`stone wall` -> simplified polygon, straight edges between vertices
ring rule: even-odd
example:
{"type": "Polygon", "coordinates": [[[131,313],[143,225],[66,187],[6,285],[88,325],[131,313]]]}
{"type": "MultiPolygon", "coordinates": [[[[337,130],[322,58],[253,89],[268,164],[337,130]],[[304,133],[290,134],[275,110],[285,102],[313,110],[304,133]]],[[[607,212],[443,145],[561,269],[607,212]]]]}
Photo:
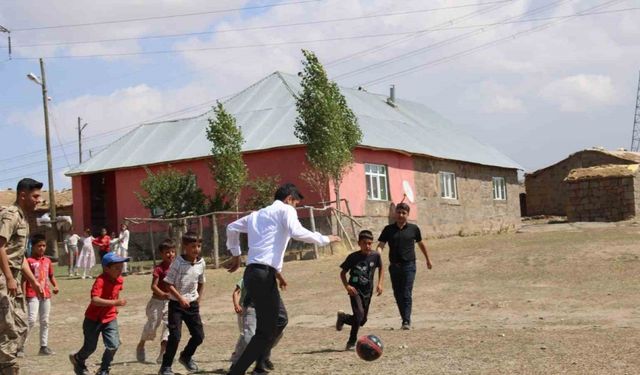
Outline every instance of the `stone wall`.
{"type": "Polygon", "coordinates": [[[563,216],[567,215],[566,208],[568,196],[567,187],[564,182],[570,171],[577,168],[583,168],[609,164],[634,164],[635,162],[622,159],[594,150],[587,150],[573,154],[566,159],[554,165],[525,176],[526,202],[528,216],[542,215],[552,215],[563,216]]]}
{"type": "Polygon", "coordinates": [[[608,222],[626,220],[634,217],[638,211],[636,206],[640,196],[639,188],[640,184],[635,177],[612,177],[614,178],[587,179],[565,182],[566,189],[568,197],[566,206],[567,220],[571,222],[588,221],[608,222]]]}
{"type": "MultiPolygon", "coordinates": [[[[428,238],[501,232],[515,229],[520,223],[519,193],[523,190],[518,182],[516,170],[485,166],[468,163],[422,157],[414,157],[416,204],[418,208],[418,218],[417,223],[421,228],[424,236],[428,238]],[[438,174],[442,171],[456,173],[458,199],[454,200],[441,198],[438,174]],[[493,177],[504,177],[507,185],[507,199],[503,201],[493,200],[493,177]]],[[[366,205],[366,217],[358,217],[364,228],[372,229],[376,237],[390,221],[389,217],[393,212],[394,207],[391,202],[368,201],[366,205]]]]}

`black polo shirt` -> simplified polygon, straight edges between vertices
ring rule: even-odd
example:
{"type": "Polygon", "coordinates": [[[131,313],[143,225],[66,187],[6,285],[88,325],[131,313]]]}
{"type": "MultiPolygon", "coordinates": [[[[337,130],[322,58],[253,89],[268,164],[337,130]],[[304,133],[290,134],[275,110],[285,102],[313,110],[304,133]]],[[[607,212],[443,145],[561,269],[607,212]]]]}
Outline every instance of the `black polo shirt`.
{"type": "Polygon", "coordinates": [[[414,224],[408,223],[400,229],[396,223],[393,223],[386,226],[380,235],[378,241],[387,243],[390,247],[389,256],[390,263],[399,263],[415,261],[416,257],[415,252],[415,243],[422,241],[421,233],[419,227],[414,224]]]}

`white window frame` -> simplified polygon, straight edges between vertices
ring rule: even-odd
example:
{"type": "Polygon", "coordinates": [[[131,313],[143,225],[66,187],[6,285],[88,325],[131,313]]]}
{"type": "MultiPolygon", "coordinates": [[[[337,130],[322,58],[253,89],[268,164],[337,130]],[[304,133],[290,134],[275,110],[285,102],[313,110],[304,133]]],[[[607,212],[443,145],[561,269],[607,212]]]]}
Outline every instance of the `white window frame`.
{"type": "Polygon", "coordinates": [[[494,177],[492,178],[493,186],[493,199],[502,201],[507,200],[507,188],[506,181],[504,177],[494,177]]]}
{"type": "Polygon", "coordinates": [[[385,165],[365,163],[365,187],[367,191],[367,200],[384,201],[389,201],[388,167],[385,165]],[[368,189],[370,185],[372,189],[368,189]]]}
{"type": "Polygon", "coordinates": [[[457,182],[455,173],[449,172],[439,172],[440,194],[441,198],[446,199],[450,199],[454,200],[458,199],[457,182]]]}

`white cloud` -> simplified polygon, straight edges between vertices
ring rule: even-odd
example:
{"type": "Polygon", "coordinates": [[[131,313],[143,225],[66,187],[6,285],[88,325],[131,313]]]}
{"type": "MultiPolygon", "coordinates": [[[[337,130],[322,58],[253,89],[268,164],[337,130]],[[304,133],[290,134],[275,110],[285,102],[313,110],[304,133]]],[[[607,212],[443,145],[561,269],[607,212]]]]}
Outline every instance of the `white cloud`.
{"type": "MultiPolygon", "coordinates": [[[[129,130],[137,124],[155,119],[160,116],[205,102],[209,99],[214,100],[218,94],[209,86],[194,84],[172,90],[161,90],[142,84],[117,90],[107,95],[86,95],[58,103],[52,102],[50,109],[51,126],[57,126],[57,130],[63,143],[76,140],[77,135],[75,127],[63,126],[57,124],[75,124],[78,116],[90,124],[83,133],[87,141],[87,149],[91,144],[94,149],[103,145],[117,136],[122,136],[123,130],[107,136],[97,136],[103,133],[129,126],[129,130]]],[[[35,109],[25,112],[14,112],[9,115],[8,120],[9,124],[19,127],[26,127],[36,135],[43,136],[44,132],[42,124],[42,109],[35,109]]],[[[205,112],[210,106],[206,104],[195,108],[189,112],[182,112],[177,116],[187,116],[192,114],[205,112]]]]}
{"type": "Polygon", "coordinates": [[[510,89],[493,81],[484,81],[479,84],[473,85],[467,89],[462,97],[461,106],[470,103],[476,108],[474,109],[484,113],[494,114],[499,113],[521,113],[526,112],[526,108],[522,99],[518,97],[517,88],[510,89]]]}
{"type": "Polygon", "coordinates": [[[614,104],[616,99],[616,95],[615,88],[610,77],[602,75],[591,75],[581,74],[567,77],[551,82],[541,90],[540,95],[545,99],[559,106],[562,111],[571,112],[576,112],[589,110],[593,110],[594,106],[604,106],[614,104]]]}

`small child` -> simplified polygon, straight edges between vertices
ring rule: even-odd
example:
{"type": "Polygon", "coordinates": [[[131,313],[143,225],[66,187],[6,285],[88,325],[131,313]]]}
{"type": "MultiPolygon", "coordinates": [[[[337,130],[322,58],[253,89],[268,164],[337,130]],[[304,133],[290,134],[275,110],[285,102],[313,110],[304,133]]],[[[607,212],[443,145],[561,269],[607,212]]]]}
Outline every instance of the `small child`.
{"type": "MultiPolygon", "coordinates": [[[[242,277],[237,283],[232,296],[233,306],[238,318],[238,325],[240,334],[230,360],[232,363],[232,367],[236,363],[255,334],[257,326],[257,321],[255,308],[252,302],[246,295],[246,291],[242,277]]],[[[273,370],[274,366],[270,358],[272,349],[276,347],[281,338],[288,323],[288,314],[281,298],[278,313],[276,339],[264,355],[258,358],[258,368],[268,370],[273,370]]],[[[287,282],[279,271],[276,276],[280,289],[285,291],[287,286],[287,282]]]]}
{"type": "Polygon", "coordinates": [[[169,336],[159,373],[161,375],[174,375],[171,367],[176,354],[181,337],[181,330],[183,321],[188,327],[191,337],[179,356],[179,362],[190,372],[198,371],[198,367],[192,356],[204,339],[204,331],[199,310],[199,302],[202,296],[205,280],[205,262],[200,256],[202,241],[195,232],[187,231],[182,238],[183,255],[177,257],[170,267],[164,280],[169,286],[170,298],[168,308],[168,320],[169,336]]]}
{"type": "Polygon", "coordinates": [[[384,271],[380,254],[376,251],[372,251],[373,235],[371,231],[364,230],[359,233],[358,239],[358,243],[360,250],[349,254],[346,259],[340,266],[342,269],[340,276],[342,282],[350,298],[353,315],[346,314],[342,311],[337,312],[336,330],[341,331],[344,324],[351,325],[351,330],[350,335],[346,346],[346,350],[353,350],[356,344],[359,327],[366,323],[370,303],[373,291],[374,275],[376,267],[379,269],[379,276],[376,288],[376,292],[379,297],[383,291],[383,285],[384,271]],[[347,282],[346,273],[349,272],[349,279],[347,282]]]}
{"type": "Polygon", "coordinates": [[[92,244],[99,248],[98,255],[101,260],[106,254],[110,252],[111,237],[106,233],[108,233],[106,228],[102,228],[99,237],[93,239],[92,244]]]}
{"type": "MultiPolygon", "coordinates": [[[[39,355],[51,355],[55,354],[48,346],[48,334],[49,318],[51,302],[51,290],[55,295],[59,291],[57,282],[54,276],[53,266],[50,259],[44,256],[46,248],[46,240],[44,235],[40,234],[35,234],[31,237],[32,251],[31,256],[26,259],[33,274],[43,288],[44,292],[41,296],[34,290],[30,283],[23,281],[28,310],[28,326],[30,332],[35,326],[37,316],[40,324],[40,346],[39,355]]],[[[18,352],[24,352],[22,347],[18,352]]]]}
{"type": "Polygon", "coordinates": [[[79,255],[78,244],[81,238],[78,234],[72,232],[66,239],[65,243],[69,258],[69,262],[68,266],[69,276],[77,276],[77,272],[76,263],[79,255]]]}
{"type": "Polygon", "coordinates": [[[82,240],[83,244],[80,254],[77,261],[77,269],[82,269],[82,280],[88,277],[91,278],[90,272],[92,268],[95,264],[95,254],[93,246],[93,241],[95,238],[93,237],[90,229],[85,229],[85,236],[82,240]],[[86,273],[89,272],[89,275],[86,273]]]}
{"type": "Polygon", "coordinates": [[[145,341],[151,341],[155,339],[157,329],[162,323],[161,344],[161,350],[156,362],[160,364],[166,348],[169,333],[167,328],[168,302],[170,295],[168,285],[164,280],[171,264],[175,257],[176,247],[175,242],[171,239],[165,239],[159,246],[159,252],[163,261],[154,268],[151,287],[152,295],[146,307],[147,322],[143,329],[140,341],[136,349],[136,357],[139,362],[145,362],[145,341]]]}
{"type": "Polygon", "coordinates": [[[103,273],[97,277],[91,290],[91,301],[86,311],[83,326],[84,343],[82,347],[77,353],[68,355],[76,375],[85,375],[89,374],[85,363],[89,356],[96,350],[98,339],[101,333],[105,349],[102,358],[101,365],[97,375],[109,375],[110,365],[120,344],[119,333],[117,321],[118,307],[126,305],[126,300],[119,298],[119,294],[123,287],[122,271],[124,262],[129,262],[129,258],[122,258],[113,253],[106,253],[102,259],[103,273]]]}

